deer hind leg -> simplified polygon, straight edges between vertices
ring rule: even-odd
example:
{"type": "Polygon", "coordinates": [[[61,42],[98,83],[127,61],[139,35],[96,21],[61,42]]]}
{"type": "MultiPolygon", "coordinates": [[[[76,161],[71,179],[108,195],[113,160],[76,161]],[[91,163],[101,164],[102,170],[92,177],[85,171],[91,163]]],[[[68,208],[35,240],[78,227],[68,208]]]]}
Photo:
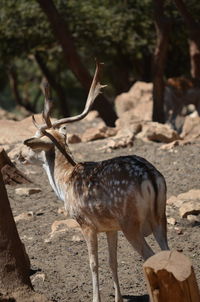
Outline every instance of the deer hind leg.
{"type": "Polygon", "coordinates": [[[99,288],[99,283],[98,264],[98,248],[97,233],[93,230],[86,228],[88,229],[82,229],[83,234],[87,244],[89,257],[90,268],[92,276],[93,292],[93,302],[101,302],[99,288]]]}
{"type": "Polygon", "coordinates": [[[158,224],[156,224],[153,228],[153,234],[161,249],[162,250],[169,250],[169,248],[167,238],[167,222],[165,213],[161,219],[160,219],[158,224]]]}
{"type": "Polygon", "coordinates": [[[118,233],[115,231],[108,231],[110,232],[106,232],[108,245],[109,255],[109,263],[113,278],[115,291],[115,302],[123,302],[122,296],[121,296],[119,284],[117,270],[117,239],[118,233]]]}
{"type": "Polygon", "coordinates": [[[128,221],[128,217],[127,220],[121,225],[123,233],[129,242],[133,247],[143,258],[145,260],[154,255],[154,253],[150,246],[147,243],[142,233],[140,224],[137,222],[128,221]]]}

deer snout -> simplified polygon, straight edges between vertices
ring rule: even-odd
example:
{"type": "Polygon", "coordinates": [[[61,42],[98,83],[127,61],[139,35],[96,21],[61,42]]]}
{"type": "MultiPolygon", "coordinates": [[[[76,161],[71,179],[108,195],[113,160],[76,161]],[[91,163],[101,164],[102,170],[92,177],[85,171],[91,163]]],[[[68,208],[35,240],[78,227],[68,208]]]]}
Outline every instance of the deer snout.
{"type": "Polygon", "coordinates": [[[25,145],[29,147],[30,147],[31,143],[33,140],[33,138],[30,138],[23,141],[24,146],[25,145]]]}

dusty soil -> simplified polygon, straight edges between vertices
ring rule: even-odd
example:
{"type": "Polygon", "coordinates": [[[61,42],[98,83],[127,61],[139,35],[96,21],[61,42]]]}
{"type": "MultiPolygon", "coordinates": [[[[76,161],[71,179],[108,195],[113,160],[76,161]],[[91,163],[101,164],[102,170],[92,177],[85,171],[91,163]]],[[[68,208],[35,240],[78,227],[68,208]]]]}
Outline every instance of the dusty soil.
{"type": "MultiPolygon", "coordinates": [[[[92,289],[86,244],[83,240],[75,241],[73,236],[77,234],[78,230],[70,230],[66,232],[61,232],[50,240],[49,235],[52,223],[56,220],[67,219],[63,214],[58,214],[58,209],[62,207],[62,203],[57,199],[49,184],[42,168],[36,167],[28,167],[18,166],[22,171],[28,174],[33,181],[32,187],[41,187],[42,192],[26,197],[21,197],[15,194],[15,187],[6,186],[14,216],[33,210],[34,216],[28,220],[20,220],[17,224],[18,231],[30,258],[32,270],[32,281],[35,291],[44,294],[50,299],[57,302],[76,301],[92,301],[92,289]]],[[[177,147],[173,152],[159,150],[160,144],[156,143],[145,143],[137,139],[133,147],[116,150],[108,153],[102,149],[106,144],[107,140],[73,145],[75,157],[80,160],[97,160],[109,158],[120,155],[136,154],[144,157],[154,164],[166,178],[168,189],[168,197],[186,192],[190,189],[200,189],[200,173],[199,152],[200,144],[195,144],[177,147]]],[[[124,301],[148,301],[147,292],[142,270],[142,259],[130,246],[122,234],[120,233],[119,238],[118,251],[119,277],[124,301]]],[[[200,227],[198,223],[193,224],[184,219],[180,219],[177,209],[168,206],[167,210],[168,216],[176,218],[177,222],[176,227],[182,230],[178,233],[174,226],[168,225],[168,236],[170,248],[182,251],[192,260],[198,282],[200,286],[200,227]]],[[[100,234],[99,239],[100,288],[103,302],[114,301],[112,280],[107,261],[107,246],[104,234],[100,234]]],[[[148,240],[155,251],[159,250],[154,240],[150,237],[148,240]]]]}

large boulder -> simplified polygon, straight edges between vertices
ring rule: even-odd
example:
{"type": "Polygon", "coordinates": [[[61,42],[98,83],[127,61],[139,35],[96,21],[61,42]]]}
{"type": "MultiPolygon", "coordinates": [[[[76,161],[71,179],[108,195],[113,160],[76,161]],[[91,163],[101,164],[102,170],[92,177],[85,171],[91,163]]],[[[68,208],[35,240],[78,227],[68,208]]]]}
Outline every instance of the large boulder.
{"type": "Polygon", "coordinates": [[[151,120],[152,112],[152,94],[153,84],[139,81],[138,80],[131,88],[127,93],[123,93],[116,97],[115,102],[116,111],[118,116],[121,117],[123,113],[132,110],[132,115],[139,117],[144,120],[151,120]]]}
{"type": "Polygon", "coordinates": [[[143,124],[142,131],[136,137],[145,140],[149,140],[157,142],[169,143],[174,141],[180,139],[180,138],[177,132],[170,127],[170,126],[166,124],[162,124],[155,122],[148,122],[143,124]]]}
{"type": "Polygon", "coordinates": [[[179,212],[181,217],[183,218],[187,218],[188,215],[196,215],[200,214],[200,202],[198,201],[188,201],[190,202],[186,202],[180,207],[179,212]]]}
{"type": "Polygon", "coordinates": [[[83,134],[81,138],[82,141],[85,142],[93,141],[95,140],[102,139],[116,135],[117,131],[116,128],[112,128],[105,126],[101,126],[93,128],[88,128],[83,134]]]}
{"type": "Polygon", "coordinates": [[[187,116],[185,119],[183,126],[182,133],[181,132],[181,137],[185,140],[193,141],[194,140],[200,140],[200,117],[198,116],[194,117],[190,116],[187,116]]]}
{"type": "MultiPolygon", "coordinates": [[[[1,144],[13,144],[20,143],[24,140],[34,135],[36,131],[36,129],[32,122],[32,118],[28,117],[21,121],[5,120],[0,120],[0,130],[1,144]]],[[[43,124],[44,123],[42,120],[41,114],[38,114],[34,116],[38,122],[39,123],[43,124]]]]}

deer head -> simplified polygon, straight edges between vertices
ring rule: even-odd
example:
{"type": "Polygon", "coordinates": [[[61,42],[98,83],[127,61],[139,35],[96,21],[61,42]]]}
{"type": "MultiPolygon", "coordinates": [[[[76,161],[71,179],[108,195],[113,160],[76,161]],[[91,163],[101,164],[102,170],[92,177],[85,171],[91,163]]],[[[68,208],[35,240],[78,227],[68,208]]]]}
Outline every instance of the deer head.
{"type": "Polygon", "coordinates": [[[50,118],[51,111],[53,106],[53,101],[52,101],[50,89],[47,81],[44,86],[44,94],[45,98],[44,109],[42,115],[45,124],[40,125],[37,123],[34,116],[32,116],[32,120],[37,129],[38,129],[34,137],[31,138],[24,141],[24,144],[32,149],[36,153],[43,151],[47,152],[53,148],[57,147],[60,151],[67,159],[73,165],[75,165],[75,162],[66,150],[66,140],[67,130],[65,125],[61,127],[60,126],[64,124],[71,123],[83,119],[88,113],[93,105],[94,101],[101,91],[101,88],[105,87],[105,85],[101,85],[99,79],[99,75],[102,64],[97,62],[96,64],[96,68],[92,83],[90,88],[85,107],[82,113],[76,116],[64,118],[52,122],[50,118]]]}

